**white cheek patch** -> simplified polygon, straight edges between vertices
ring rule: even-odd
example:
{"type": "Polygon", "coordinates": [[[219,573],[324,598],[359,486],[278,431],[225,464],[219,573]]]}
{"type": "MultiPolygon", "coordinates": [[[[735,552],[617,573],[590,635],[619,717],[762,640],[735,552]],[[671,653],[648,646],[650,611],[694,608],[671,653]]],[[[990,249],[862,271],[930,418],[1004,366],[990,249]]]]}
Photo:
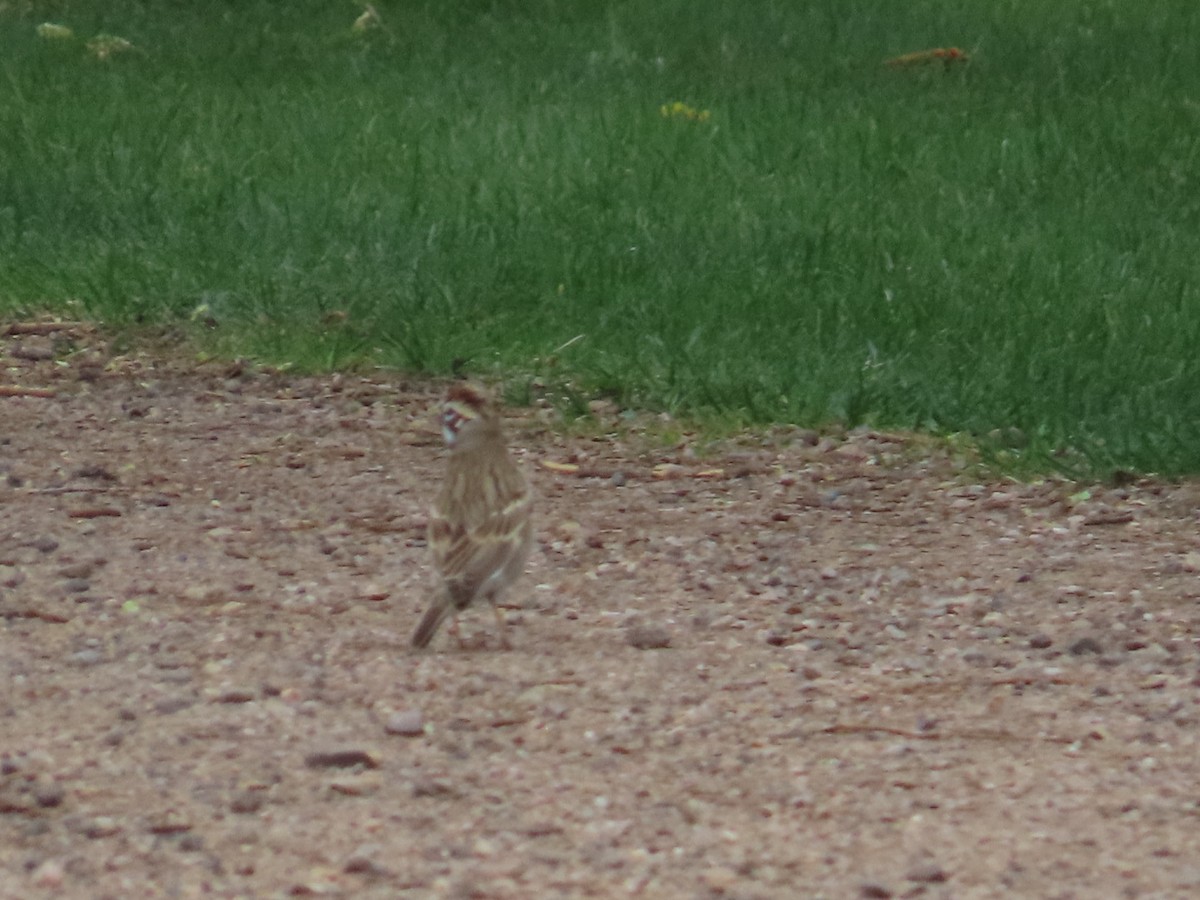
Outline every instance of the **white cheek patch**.
{"type": "Polygon", "coordinates": [[[465,417],[457,410],[448,405],[443,411],[441,417],[443,437],[447,445],[452,447],[456,444],[459,431],[464,423],[465,417]]]}

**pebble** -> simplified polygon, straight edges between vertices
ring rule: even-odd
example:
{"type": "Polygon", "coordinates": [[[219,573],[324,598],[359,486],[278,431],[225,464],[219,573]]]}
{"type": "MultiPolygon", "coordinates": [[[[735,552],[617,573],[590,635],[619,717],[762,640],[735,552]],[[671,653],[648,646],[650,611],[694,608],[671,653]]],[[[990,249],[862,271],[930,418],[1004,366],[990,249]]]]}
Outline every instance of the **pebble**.
{"type": "Polygon", "coordinates": [[[1069,653],[1077,656],[1087,654],[1101,654],[1103,651],[1103,647],[1096,639],[1089,637],[1084,637],[1072,643],[1068,648],[1069,653]]]}
{"type": "Polygon", "coordinates": [[[190,604],[203,605],[216,605],[222,603],[227,598],[221,589],[202,585],[192,584],[184,588],[182,592],[182,599],[190,604]]]}
{"type": "Polygon", "coordinates": [[[375,858],[380,855],[381,851],[378,845],[364,845],[349,856],[343,868],[344,872],[348,874],[357,874],[372,877],[388,877],[393,874],[375,858]]]}
{"type": "Polygon", "coordinates": [[[218,703],[237,704],[248,703],[254,701],[257,695],[253,689],[245,687],[229,687],[222,690],[215,696],[214,701],[218,703]]]}
{"type": "Polygon", "coordinates": [[[65,877],[65,869],[61,861],[51,859],[43,861],[34,871],[32,875],[32,882],[36,887],[45,888],[58,888],[63,885],[65,877]]]}
{"type": "Polygon", "coordinates": [[[43,536],[35,539],[29,545],[44,554],[48,554],[53,552],[59,548],[59,541],[47,536],[43,536]]]}
{"type": "Polygon", "coordinates": [[[40,784],[35,788],[34,797],[38,806],[42,808],[52,808],[60,806],[65,798],[65,790],[62,785],[54,782],[40,784]]]}
{"type": "Polygon", "coordinates": [[[1048,635],[1039,633],[1031,637],[1029,641],[1029,646],[1033,649],[1047,649],[1053,645],[1053,639],[1048,635]]]}
{"type": "Polygon", "coordinates": [[[169,812],[155,819],[147,825],[147,829],[151,834],[160,835],[169,835],[185,833],[191,831],[193,824],[174,812],[169,812]]]}
{"type": "Polygon", "coordinates": [[[63,582],[63,590],[68,593],[84,593],[91,589],[90,581],[85,578],[70,578],[63,582]]]}
{"type": "Polygon", "coordinates": [[[156,713],[163,715],[173,714],[188,708],[195,704],[195,699],[189,696],[166,697],[154,703],[154,709],[156,713]]]}
{"type": "Polygon", "coordinates": [[[43,344],[15,343],[9,350],[9,355],[16,359],[21,359],[29,361],[44,361],[54,359],[55,354],[52,348],[43,344]]]}
{"type": "Polygon", "coordinates": [[[89,479],[101,481],[112,482],[118,481],[118,477],[105,467],[99,464],[92,463],[83,465],[73,473],[73,477],[83,479],[89,479]]]}
{"type": "Polygon", "coordinates": [[[114,818],[107,816],[97,816],[84,822],[80,832],[89,839],[99,839],[112,836],[121,832],[121,827],[114,818]]]}
{"type": "Polygon", "coordinates": [[[817,446],[820,439],[819,433],[813,429],[796,429],[795,436],[796,441],[804,446],[813,447],[817,446]]]}
{"type": "Polygon", "coordinates": [[[891,888],[880,882],[871,881],[860,884],[859,889],[859,896],[871,900],[886,900],[893,897],[894,893],[891,888]]]}
{"type": "Polygon", "coordinates": [[[392,714],[385,724],[385,731],[389,734],[412,737],[425,735],[425,724],[422,712],[414,709],[398,711],[392,714]]]}
{"type": "Polygon", "coordinates": [[[182,836],[178,845],[179,850],[183,852],[198,852],[204,849],[204,841],[202,835],[187,833],[182,836]]]}
{"type": "Polygon", "coordinates": [[[85,649],[74,653],[68,658],[71,665],[82,667],[86,667],[96,665],[104,661],[103,652],[93,649],[85,649]]]}
{"type": "Polygon", "coordinates": [[[671,646],[671,636],[665,628],[655,625],[640,625],[631,627],[626,631],[626,642],[631,646],[639,650],[658,649],[664,649],[671,646]]]}
{"type": "Polygon", "coordinates": [[[369,749],[353,747],[323,749],[311,752],[305,757],[305,764],[311,768],[348,768],[356,766],[361,766],[374,769],[379,767],[380,763],[379,755],[369,749]]]}
{"type": "Polygon", "coordinates": [[[240,790],[233,795],[230,802],[230,811],[239,814],[250,814],[257,813],[265,804],[267,798],[265,792],[258,790],[240,790]]]}
{"type": "Polygon", "coordinates": [[[414,798],[450,797],[456,795],[455,789],[445,781],[431,778],[421,778],[414,781],[412,785],[412,794],[414,798]]]}
{"type": "Polygon", "coordinates": [[[329,787],[332,792],[350,796],[368,796],[377,792],[381,786],[379,778],[375,775],[363,775],[348,775],[330,780],[329,787]]]}
{"type": "Polygon", "coordinates": [[[946,881],[948,876],[944,869],[935,863],[929,862],[920,864],[911,869],[906,876],[908,880],[921,883],[942,883],[946,881]]]}
{"type": "Polygon", "coordinates": [[[713,866],[704,870],[701,875],[702,881],[709,890],[719,893],[727,893],[736,886],[738,881],[738,875],[734,870],[721,866],[713,866]]]}
{"type": "Polygon", "coordinates": [[[93,561],[84,561],[64,566],[58,569],[58,574],[63,577],[69,579],[88,579],[95,571],[98,565],[93,561]]]}

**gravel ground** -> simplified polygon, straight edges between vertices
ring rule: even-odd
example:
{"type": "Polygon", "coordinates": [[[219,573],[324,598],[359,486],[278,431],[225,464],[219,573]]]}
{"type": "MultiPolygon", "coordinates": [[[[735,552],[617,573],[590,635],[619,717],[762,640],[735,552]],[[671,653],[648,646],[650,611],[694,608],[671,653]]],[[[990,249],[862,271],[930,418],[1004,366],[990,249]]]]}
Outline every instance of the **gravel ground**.
{"type": "Polygon", "coordinates": [[[185,364],[176,353],[118,356],[86,326],[9,325],[0,361],[0,897],[866,897],[1184,897],[1200,895],[1200,759],[1197,752],[1200,488],[1147,481],[1116,487],[983,481],[950,452],[909,437],[862,432],[831,438],[783,428],[696,455],[686,443],[664,449],[600,404],[601,437],[566,436],[547,410],[510,411],[509,432],[538,493],[538,548],[504,612],[513,649],[504,651],[487,608],[463,616],[464,647],[443,632],[424,654],[407,646],[431,585],[423,525],[444,459],[432,412],[438,389],[394,376],[296,378],[240,364],[185,364]]]}

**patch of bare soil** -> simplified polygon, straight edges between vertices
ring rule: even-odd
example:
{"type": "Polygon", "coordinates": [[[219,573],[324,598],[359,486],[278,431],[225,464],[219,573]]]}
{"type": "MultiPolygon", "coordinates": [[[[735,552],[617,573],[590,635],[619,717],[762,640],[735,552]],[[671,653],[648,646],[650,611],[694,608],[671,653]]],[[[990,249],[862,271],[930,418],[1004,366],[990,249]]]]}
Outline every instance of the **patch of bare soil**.
{"type": "Polygon", "coordinates": [[[785,430],[702,458],[635,439],[562,437],[543,411],[510,411],[509,430],[539,493],[539,546],[505,613],[514,650],[502,651],[491,611],[475,608],[463,617],[464,649],[443,632],[425,654],[407,646],[432,582],[422,528],[444,461],[431,410],[436,388],[389,377],[290,378],[239,365],[186,367],[163,357],[115,357],[84,328],[5,336],[0,405],[0,897],[456,896],[461,897],[1176,897],[1200,895],[1200,755],[1197,751],[1198,496],[1191,487],[1146,483],[1123,488],[973,482],[954,460],[893,436],[860,432],[832,441],[785,430]]]}

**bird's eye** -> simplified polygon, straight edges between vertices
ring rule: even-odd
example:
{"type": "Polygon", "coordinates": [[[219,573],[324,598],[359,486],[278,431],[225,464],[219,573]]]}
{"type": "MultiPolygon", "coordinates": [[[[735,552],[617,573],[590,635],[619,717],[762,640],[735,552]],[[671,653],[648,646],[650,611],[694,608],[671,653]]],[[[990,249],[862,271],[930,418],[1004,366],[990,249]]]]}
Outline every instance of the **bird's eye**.
{"type": "Polygon", "coordinates": [[[458,410],[448,406],[443,409],[441,418],[443,435],[445,440],[448,445],[454,444],[461,426],[465,419],[458,410]]]}

